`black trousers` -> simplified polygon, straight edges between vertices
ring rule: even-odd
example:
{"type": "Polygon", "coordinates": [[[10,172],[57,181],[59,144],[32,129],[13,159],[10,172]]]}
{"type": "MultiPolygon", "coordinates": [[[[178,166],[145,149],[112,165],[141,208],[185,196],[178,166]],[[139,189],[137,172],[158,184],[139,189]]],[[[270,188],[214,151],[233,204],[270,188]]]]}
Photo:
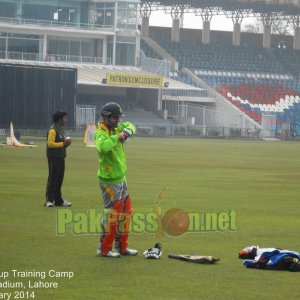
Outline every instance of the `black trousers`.
{"type": "Polygon", "coordinates": [[[49,172],[46,190],[46,201],[49,202],[53,202],[58,206],[62,204],[63,202],[61,191],[61,189],[64,177],[65,167],[65,158],[63,157],[48,157],[48,166],[49,172]]]}

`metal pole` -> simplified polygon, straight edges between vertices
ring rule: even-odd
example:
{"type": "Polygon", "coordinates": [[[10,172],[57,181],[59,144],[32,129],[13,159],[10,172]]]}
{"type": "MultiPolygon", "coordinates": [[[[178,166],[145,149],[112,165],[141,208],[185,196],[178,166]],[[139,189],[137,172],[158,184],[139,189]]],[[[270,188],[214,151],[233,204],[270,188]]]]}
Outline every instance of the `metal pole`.
{"type": "Polygon", "coordinates": [[[5,49],[6,47],[5,52],[5,59],[9,58],[8,57],[8,34],[6,37],[6,45],[5,49]]]}
{"type": "Polygon", "coordinates": [[[113,44],[113,50],[112,65],[115,65],[116,63],[116,33],[118,16],[118,1],[116,1],[115,4],[115,11],[114,15],[115,15],[114,25],[114,29],[113,44]]]}

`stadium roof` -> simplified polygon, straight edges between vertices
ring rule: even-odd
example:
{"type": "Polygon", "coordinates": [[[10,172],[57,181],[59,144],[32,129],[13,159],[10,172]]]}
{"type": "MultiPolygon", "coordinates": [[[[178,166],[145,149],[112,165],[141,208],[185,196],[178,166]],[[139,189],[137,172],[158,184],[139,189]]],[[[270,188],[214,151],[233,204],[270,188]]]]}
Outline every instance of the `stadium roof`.
{"type": "Polygon", "coordinates": [[[178,5],[183,6],[187,9],[192,8],[210,8],[214,10],[232,11],[241,10],[248,10],[254,14],[261,13],[276,13],[286,15],[300,15],[300,4],[299,0],[297,5],[292,1],[279,1],[278,4],[272,3],[267,3],[271,1],[263,0],[200,0],[141,0],[141,3],[151,3],[157,7],[170,7],[178,5]]]}
{"type": "MultiPolygon", "coordinates": [[[[146,71],[139,67],[127,66],[109,66],[101,65],[83,64],[56,62],[45,62],[31,61],[9,60],[0,60],[0,64],[9,64],[24,65],[30,67],[34,66],[63,68],[77,69],[77,84],[86,85],[109,86],[108,84],[103,84],[102,80],[106,78],[106,73],[109,72],[136,75],[156,75],[146,71]]],[[[168,81],[168,89],[197,90],[199,91],[203,89],[192,86],[176,80],[170,78],[164,77],[164,83],[168,81]]],[[[150,87],[141,85],[140,84],[139,88],[148,88],[150,87]]],[[[123,85],[119,87],[132,87],[130,86],[123,85]]]]}

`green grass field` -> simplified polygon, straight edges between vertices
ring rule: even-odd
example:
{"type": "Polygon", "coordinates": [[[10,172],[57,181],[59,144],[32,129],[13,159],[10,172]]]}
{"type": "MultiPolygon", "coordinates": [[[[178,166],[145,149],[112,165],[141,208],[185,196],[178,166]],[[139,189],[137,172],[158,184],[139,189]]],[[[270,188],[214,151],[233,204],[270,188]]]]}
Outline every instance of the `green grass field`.
{"type": "MultiPolygon", "coordinates": [[[[64,236],[56,236],[57,208],[47,209],[43,207],[45,187],[48,174],[44,142],[38,142],[38,147],[33,149],[0,148],[1,247],[0,266],[0,281],[22,281],[27,288],[21,291],[35,291],[35,299],[269,299],[300,299],[299,273],[268,271],[246,269],[238,258],[238,251],[253,244],[263,247],[278,247],[299,251],[300,221],[299,181],[300,167],[300,143],[289,142],[236,141],[224,140],[136,138],[126,145],[129,171],[127,177],[135,212],[151,212],[154,201],[161,190],[168,184],[170,190],[161,204],[164,212],[172,208],[181,208],[188,212],[221,212],[236,211],[236,231],[219,231],[187,233],[179,237],[164,236],[161,241],[163,245],[163,255],[160,260],[145,260],[141,252],[154,245],[155,235],[147,233],[132,233],[129,240],[130,246],[139,250],[138,257],[122,257],[118,259],[99,258],[95,256],[98,243],[98,234],[74,235],[70,226],[64,236]],[[39,278],[12,278],[12,269],[20,271],[69,271],[75,274],[72,279],[47,277],[44,281],[58,281],[58,288],[40,289],[27,289],[28,280],[35,281],[39,278]],[[187,254],[212,255],[222,259],[215,265],[199,265],[170,259],[166,256],[171,252],[187,254]],[[9,277],[4,280],[2,272],[9,272],[9,277]]],[[[63,191],[64,197],[73,202],[72,213],[83,213],[92,208],[101,210],[102,200],[97,183],[97,157],[95,148],[86,148],[78,139],[68,150],[63,191]]],[[[15,292],[18,288],[0,289],[0,293],[15,292]]]]}

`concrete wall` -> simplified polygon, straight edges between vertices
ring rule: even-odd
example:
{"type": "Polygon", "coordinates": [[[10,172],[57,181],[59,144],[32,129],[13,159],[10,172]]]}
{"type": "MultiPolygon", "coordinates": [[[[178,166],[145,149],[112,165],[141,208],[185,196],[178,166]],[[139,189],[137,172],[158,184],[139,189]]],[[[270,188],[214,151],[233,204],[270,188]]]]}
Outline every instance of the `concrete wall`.
{"type": "Polygon", "coordinates": [[[77,87],[77,91],[78,93],[94,95],[105,95],[122,96],[126,96],[126,88],[118,87],[101,86],[85,85],[78,85],[77,87]]]}
{"type": "Polygon", "coordinates": [[[157,89],[137,89],[137,100],[141,105],[143,107],[146,109],[155,113],[160,109],[159,106],[159,90],[157,89]]]}

